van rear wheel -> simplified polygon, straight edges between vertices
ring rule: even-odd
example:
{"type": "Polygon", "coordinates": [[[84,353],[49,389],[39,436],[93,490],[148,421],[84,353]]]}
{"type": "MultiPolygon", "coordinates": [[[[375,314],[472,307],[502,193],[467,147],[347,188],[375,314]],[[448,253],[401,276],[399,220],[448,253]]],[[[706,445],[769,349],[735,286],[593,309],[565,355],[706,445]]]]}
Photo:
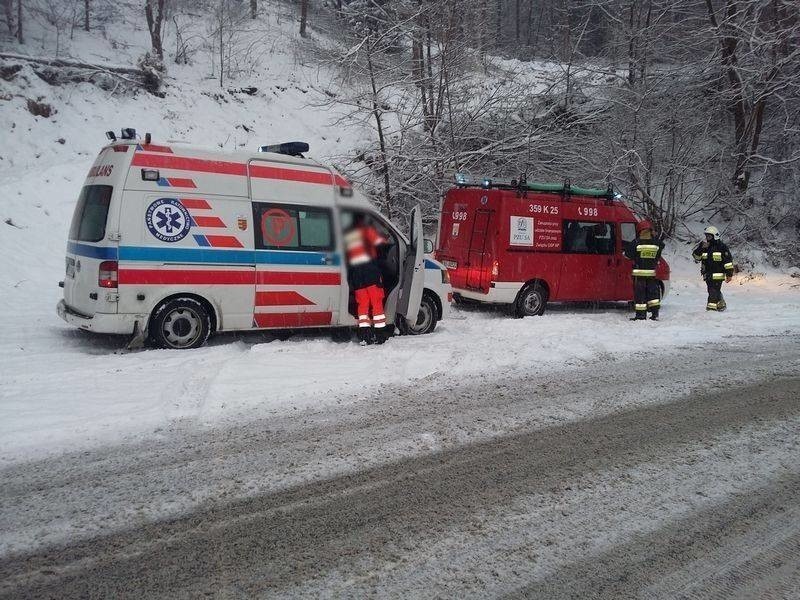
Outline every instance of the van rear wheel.
{"type": "Polygon", "coordinates": [[[545,288],[538,283],[528,284],[518,295],[515,304],[515,309],[517,317],[534,316],[544,315],[547,301],[547,294],[545,288]]]}
{"type": "Polygon", "coordinates": [[[155,345],[162,348],[179,349],[188,349],[200,347],[207,341],[211,331],[211,317],[203,304],[192,298],[182,297],[173,299],[161,304],[154,312],[151,321],[149,332],[150,337],[155,345]]]}

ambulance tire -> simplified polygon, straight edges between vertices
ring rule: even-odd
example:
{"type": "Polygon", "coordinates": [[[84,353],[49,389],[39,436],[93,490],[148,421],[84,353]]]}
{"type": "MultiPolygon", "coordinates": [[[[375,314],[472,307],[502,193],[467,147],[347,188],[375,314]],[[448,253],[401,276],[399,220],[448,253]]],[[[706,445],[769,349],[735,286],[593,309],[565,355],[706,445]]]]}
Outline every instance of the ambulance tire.
{"type": "Polygon", "coordinates": [[[547,302],[547,292],[544,286],[537,282],[534,282],[525,286],[518,295],[514,306],[516,316],[520,318],[528,316],[539,316],[544,314],[547,302]]]}
{"type": "Polygon", "coordinates": [[[188,349],[197,348],[205,344],[211,333],[211,317],[204,304],[194,298],[184,297],[177,297],[169,300],[158,306],[151,317],[149,331],[150,340],[156,347],[168,349],[188,349]]]}
{"type": "Polygon", "coordinates": [[[402,335],[421,335],[433,332],[438,321],[439,311],[436,301],[431,294],[425,291],[422,297],[417,319],[412,325],[406,319],[398,318],[398,327],[402,335]]]}

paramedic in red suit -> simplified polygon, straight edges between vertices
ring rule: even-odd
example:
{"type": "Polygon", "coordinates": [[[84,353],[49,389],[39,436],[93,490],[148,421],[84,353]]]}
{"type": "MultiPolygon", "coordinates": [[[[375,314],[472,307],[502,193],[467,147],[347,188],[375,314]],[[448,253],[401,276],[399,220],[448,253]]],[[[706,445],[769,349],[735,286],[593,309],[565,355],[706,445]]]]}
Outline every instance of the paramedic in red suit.
{"type": "Polygon", "coordinates": [[[345,234],[344,240],[348,264],[349,283],[354,292],[357,307],[358,335],[361,345],[372,343],[383,344],[386,340],[386,319],[383,306],[384,296],[381,271],[377,263],[379,250],[387,245],[387,240],[372,226],[365,222],[364,215],[355,214],[351,228],[345,234]]]}

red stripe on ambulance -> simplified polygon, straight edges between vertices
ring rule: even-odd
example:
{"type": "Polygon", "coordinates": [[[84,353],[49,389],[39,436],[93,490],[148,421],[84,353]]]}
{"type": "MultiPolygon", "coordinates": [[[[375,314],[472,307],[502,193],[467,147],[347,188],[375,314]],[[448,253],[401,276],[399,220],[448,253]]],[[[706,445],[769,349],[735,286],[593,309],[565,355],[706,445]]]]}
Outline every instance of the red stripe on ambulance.
{"type": "MultiPolygon", "coordinates": [[[[214,216],[203,216],[193,215],[192,218],[197,226],[199,227],[222,228],[226,227],[225,223],[218,217],[214,216]]],[[[186,206],[185,203],[181,202],[186,206]]]]}
{"type": "MultiPolygon", "coordinates": [[[[247,164],[194,158],[141,153],[137,153],[132,160],[132,166],[159,168],[243,176],[247,176],[247,164]]],[[[349,182],[338,174],[334,177],[328,172],[317,172],[260,165],[251,165],[251,177],[279,180],[297,181],[304,183],[350,187],[349,182]]]]}
{"type": "Polygon", "coordinates": [[[241,248],[245,246],[234,236],[216,235],[204,235],[212,247],[235,248],[241,248]]]}
{"type": "Polygon", "coordinates": [[[174,178],[170,177],[166,178],[172,188],[173,187],[196,188],[195,182],[191,179],[185,178],[174,178]]]}
{"type": "Polygon", "coordinates": [[[180,201],[183,206],[188,209],[205,210],[211,210],[211,207],[207,201],[203,199],[195,199],[181,198],[180,201]]]}
{"type": "Polygon", "coordinates": [[[339,285],[341,281],[340,273],[336,272],[293,272],[271,271],[260,271],[256,273],[257,284],[262,285],[339,285]]]}
{"type": "Polygon", "coordinates": [[[255,273],[251,271],[211,270],[144,269],[119,269],[118,278],[119,285],[181,285],[185,284],[208,285],[255,285],[255,273]]]}
{"type": "Polygon", "coordinates": [[[255,293],[255,306],[312,306],[316,304],[295,291],[263,291],[255,293]]]}
{"type": "Polygon", "coordinates": [[[256,327],[267,327],[282,328],[323,326],[330,325],[332,321],[332,312],[304,312],[302,313],[258,313],[254,314],[254,322],[256,327]]]}

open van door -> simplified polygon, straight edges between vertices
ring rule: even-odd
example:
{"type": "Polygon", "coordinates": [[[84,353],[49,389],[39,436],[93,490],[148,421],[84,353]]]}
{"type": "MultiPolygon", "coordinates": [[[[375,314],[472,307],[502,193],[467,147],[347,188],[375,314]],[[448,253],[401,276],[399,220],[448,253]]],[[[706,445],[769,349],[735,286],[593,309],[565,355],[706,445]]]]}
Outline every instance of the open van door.
{"type": "Polygon", "coordinates": [[[411,215],[410,244],[406,252],[403,265],[403,275],[400,300],[398,306],[397,313],[409,321],[416,322],[421,302],[424,283],[424,241],[420,206],[416,204],[411,215]]]}

